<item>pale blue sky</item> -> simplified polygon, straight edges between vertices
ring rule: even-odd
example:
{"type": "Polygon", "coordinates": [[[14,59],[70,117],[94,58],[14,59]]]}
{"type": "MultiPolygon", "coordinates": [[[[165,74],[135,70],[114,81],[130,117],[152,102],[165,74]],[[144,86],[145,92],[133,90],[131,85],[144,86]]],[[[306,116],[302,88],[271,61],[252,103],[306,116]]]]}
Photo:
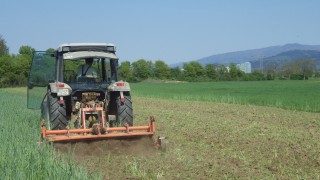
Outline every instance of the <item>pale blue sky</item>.
{"type": "Polygon", "coordinates": [[[289,43],[298,43],[312,45],[320,45],[320,0],[314,0],[222,0],[160,0],[156,1],[138,0],[134,1],[126,0],[121,1],[99,0],[58,0],[54,1],[36,0],[31,1],[1,0],[0,5],[0,33],[7,42],[10,53],[17,53],[20,45],[28,45],[38,50],[45,50],[49,48],[57,48],[61,43],[78,42],[103,42],[114,43],[117,47],[117,53],[121,60],[135,61],[141,58],[152,60],[162,59],[168,64],[185,61],[196,60],[210,55],[236,51],[260,48],[276,45],[283,45],[289,43]]]}

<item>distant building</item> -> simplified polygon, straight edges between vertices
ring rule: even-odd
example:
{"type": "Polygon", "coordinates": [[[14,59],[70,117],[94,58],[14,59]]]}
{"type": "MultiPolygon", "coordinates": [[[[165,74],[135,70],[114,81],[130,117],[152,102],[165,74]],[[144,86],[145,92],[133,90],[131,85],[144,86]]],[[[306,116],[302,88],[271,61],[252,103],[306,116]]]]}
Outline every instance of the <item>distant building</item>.
{"type": "Polygon", "coordinates": [[[237,67],[242,71],[246,73],[251,73],[252,71],[251,67],[251,63],[249,62],[243,62],[245,63],[238,64],[237,67]]]}

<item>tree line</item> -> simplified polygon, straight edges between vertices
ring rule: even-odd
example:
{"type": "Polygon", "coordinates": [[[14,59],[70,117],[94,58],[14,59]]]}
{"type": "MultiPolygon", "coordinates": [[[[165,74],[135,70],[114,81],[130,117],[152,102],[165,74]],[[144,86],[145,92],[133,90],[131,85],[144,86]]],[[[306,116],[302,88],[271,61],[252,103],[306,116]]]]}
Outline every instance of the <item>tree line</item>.
{"type": "Polygon", "coordinates": [[[30,68],[31,61],[34,50],[32,47],[28,46],[21,46],[19,49],[19,53],[17,54],[9,54],[9,49],[6,44],[6,41],[0,35],[0,87],[24,86],[27,84],[27,79],[30,68]]]}
{"type": "MultiPolygon", "coordinates": [[[[245,73],[239,69],[235,64],[230,64],[230,66],[220,65],[208,64],[203,67],[200,63],[193,61],[184,64],[182,68],[177,67],[171,68],[162,60],[158,60],[154,62],[149,60],[140,59],[134,62],[125,61],[120,64],[118,71],[120,79],[131,82],[139,82],[148,79],[186,81],[190,82],[209,81],[245,81],[268,80],[274,80],[275,78],[282,79],[303,79],[305,80],[312,76],[320,77],[320,73],[316,69],[316,65],[315,61],[307,59],[299,59],[289,62],[282,67],[281,70],[277,70],[270,68],[263,72],[259,70],[255,70],[251,73],[245,73]]],[[[20,46],[18,54],[10,54],[4,38],[0,34],[0,87],[26,86],[34,49],[29,46],[20,46]]],[[[51,47],[46,51],[54,51],[51,47]]]]}
{"type": "Polygon", "coordinates": [[[142,59],[134,62],[125,61],[120,64],[119,71],[119,76],[124,80],[134,82],[139,82],[147,79],[168,80],[173,80],[193,82],[206,81],[249,81],[283,79],[294,80],[305,80],[312,76],[320,77],[320,73],[316,68],[316,64],[314,60],[306,59],[298,59],[287,63],[277,70],[269,68],[264,72],[259,69],[255,69],[252,73],[246,73],[242,71],[234,64],[230,64],[228,67],[224,65],[207,64],[203,67],[199,62],[193,61],[184,64],[182,68],[177,67],[171,68],[162,60],[158,60],[154,62],[142,59]]]}
{"type": "Polygon", "coordinates": [[[171,68],[162,60],[158,60],[154,62],[141,59],[134,62],[125,61],[120,64],[119,71],[119,75],[123,80],[128,81],[137,82],[142,81],[148,79],[167,80],[190,81],[188,82],[199,81],[214,81],[237,80],[264,80],[264,76],[257,71],[250,74],[246,74],[242,71],[237,68],[235,64],[231,64],[229,69],[223,65],[219,66],[219,67],[213,64],[209,64],[204,67],[199,63],[195,61],[193,61],[184,64],[182,68],[177,67],[171,68]]]}

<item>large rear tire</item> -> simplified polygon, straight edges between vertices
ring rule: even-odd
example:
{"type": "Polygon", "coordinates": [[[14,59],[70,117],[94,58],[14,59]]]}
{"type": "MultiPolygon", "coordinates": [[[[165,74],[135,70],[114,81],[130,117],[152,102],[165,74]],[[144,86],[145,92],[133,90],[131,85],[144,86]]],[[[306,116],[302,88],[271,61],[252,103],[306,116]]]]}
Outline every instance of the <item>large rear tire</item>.
{"type": "Polygon", "coordinates": [[[50,126],[52,130],[61,130],[66,129],[66,127],[68,123],[66,115],[66,109],[64,105],[58,103],[58,96],[57,98],[56,94],[52,94],[49,90],[47,96],[48,108],[49,120],[50,126]]]}
{"type": "Polygon", "coordinates": [[[130,93],[124,93],[124,102],[121,102],[120,96],[119,95],[116,99],[117,109],[117,125],[118,123],[121,127],[122,126],[126,124],[129,126],[133,126],[133,111],[131,98],[130,93]]]}

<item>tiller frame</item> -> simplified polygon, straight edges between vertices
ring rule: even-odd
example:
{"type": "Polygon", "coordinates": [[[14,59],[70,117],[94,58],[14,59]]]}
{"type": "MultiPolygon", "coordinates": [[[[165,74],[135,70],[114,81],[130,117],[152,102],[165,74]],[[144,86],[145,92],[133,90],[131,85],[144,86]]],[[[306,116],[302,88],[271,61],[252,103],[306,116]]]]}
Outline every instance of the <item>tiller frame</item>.
{"type": "Polygon", "coordinates": [[[150,121],[149,125],[145,126],[129,126],[126,124],[122,127],[107,127],[105,123],[105,118],[104,111],[103,107],[85,107],[80,109],[82,118],[81,117],[83,126],[79,129],[71,129],[67,126],[65,130],[48,130],[45,124],[45,120],[42,120],[41,127],[41,135],[42,139],[48,142],[57,142],[70,141],[93,140],[99,140],[115,138],[128,138],[132,137],[153,136],[155,132],[155,121],[154,116],[150,116],[150,121]],[[84,125],[86,124],[85,115],[86,112],[98,112],[101,116],[101,121],[100,125],[98,124],[92,128],[88,128],[84,125]]]}

